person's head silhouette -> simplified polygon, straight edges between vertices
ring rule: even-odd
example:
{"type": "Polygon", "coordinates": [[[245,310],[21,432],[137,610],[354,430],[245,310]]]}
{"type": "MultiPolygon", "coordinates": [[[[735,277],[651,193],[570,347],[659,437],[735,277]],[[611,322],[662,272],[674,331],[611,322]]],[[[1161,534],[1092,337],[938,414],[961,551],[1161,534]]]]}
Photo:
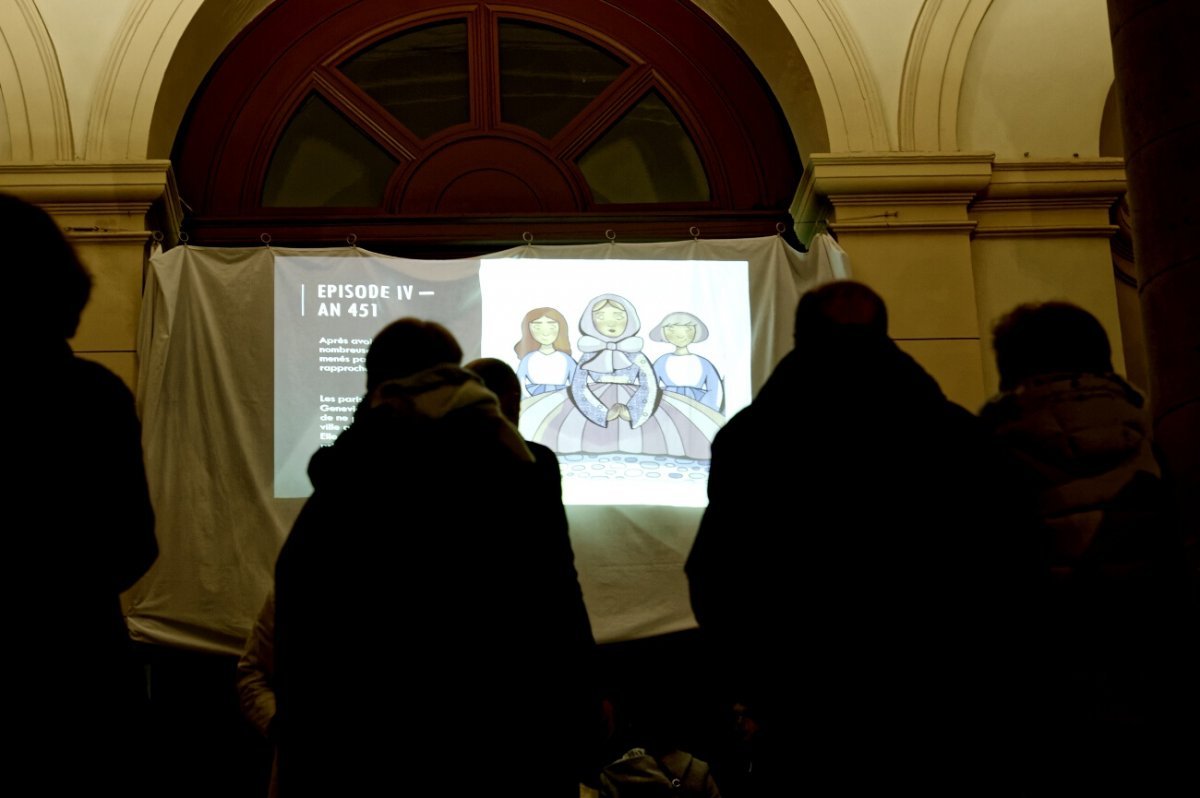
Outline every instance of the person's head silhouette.
{"type": "Polygon", "coordinates": [[[5,313],[9,325],[26,340],[51,341],[68,339],[75,335],[82,311],[89,299],[92,280],[56,223],[45,211],[16,197],[0,194],[0,233],[11,268],[5,270],[11,295],[17,298],[12,311],[5,313]]]}
{"type": "Polygon", "coordinates": [[[366,356],[367,390],[371,391],[385,381],[404,378],[442,364],[460,365],[463,354],[461,348],[451,333],[443,326],[435,322],[412,318],[402,318],[388,325],[375,336],[366,356]]]}
{"type": "Polygon", "coordinates": [[[1105,374],[1113,371],[1110,342],[1102,325],[1091,313],[1071,303],[1056,301],[1019,305],[999,320],[993,328],[993,343],[1000,379],[1000,388],[1007,392],[1031,377],[1059,373],[1080,373],[1105,374]]]}

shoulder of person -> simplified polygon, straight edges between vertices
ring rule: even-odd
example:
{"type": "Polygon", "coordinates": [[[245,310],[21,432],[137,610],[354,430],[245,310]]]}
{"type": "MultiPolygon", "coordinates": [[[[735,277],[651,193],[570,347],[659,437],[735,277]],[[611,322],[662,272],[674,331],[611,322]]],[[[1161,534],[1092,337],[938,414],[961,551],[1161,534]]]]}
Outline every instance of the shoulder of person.
{"type": "Polygon", "coordinates": [[[96,362],[78,357],[73,357],[68,368],[69,380],[80,388],[100,393],[88,397],[93,399],[98,398],[124,403],[133,403],[133,393],[121,378],[104,366],[96,362]]]}

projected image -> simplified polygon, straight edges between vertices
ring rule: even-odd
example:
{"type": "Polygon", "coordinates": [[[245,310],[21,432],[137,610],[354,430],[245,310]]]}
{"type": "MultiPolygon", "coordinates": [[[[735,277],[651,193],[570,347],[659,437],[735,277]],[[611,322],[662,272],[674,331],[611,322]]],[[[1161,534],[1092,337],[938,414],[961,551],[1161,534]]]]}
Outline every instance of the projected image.
{"type": "Polygon", "coordinates": [[[567,335],[568,323],[558,310],[549,307],[532,309],[521,322],[522,338],[513,348],[520,360],[516,372],[522,388],[523,397],[540,395],[548,392],[566,389],[571,382],[577,367],[567,335]]]}
{"type": "Polygon", "coordinates": [[[274,291],[274,495],[279,498],[305,497],[313,490],[307,476],[307,464],[317,448],[332,444],[351,423],[365,387],[366,354],[374,335],[391,321],[407,316],[436,320],[445,325],[459,341],[467,359],[478,357],[480,322],[479,261],[421,261],[377,257],[339,258],[312,256],[278,257],[275,262],[274,291]]]}
{"type": "Polygon", "coordinates": [[[654,371],[665,391],[684,395],[722,413],[724,409],[724,388],[720,375],[710,360],[691,353],[688,348],[690,344],[708,339],[708,329],[698,317],[686,312],[671,313],[650,331],[650,338],[654,341],[667,341],[676,347],[674,352],[662,355],[654,362],[654,371]]]}
{"type": "MultiPolygon", "coordinates": [[[[529,397],[522,405],[522,434],[563,454],[583,453],[594,454],[618,452],[635,455],[667,455],[702,460],[710,459],[710,442],[724,420],[717,411],[681,393],[664,390],[657,372],[643,352],[644,340],[637,334],[641,327],[635,307],[625,296],[607,294],[591,299],[580,320],[577,346],[583,354],[566,391],[529,397]]],[[[663,355],[694,360],[697,355],[663,355]]]]}
{"type": "Polygon", "coordinates": [[[481,273],[485,356],[506,357],[492,334],[504,316],[522,338],[509,351],[519,358],[513,363],[523,387],[520,429],[523,435],[558,452],[563,474],[564,501],[573,504],[648,504],[704,506],[712,440],[729,415],[748,404],[750,333],[747,263],[739,262],[652,261],[574,261],[506,259],[484,262],[481,273]],[[531,294],[549,301],[531,310],[519,303],[531,294]],[[719,322],[725,338],[715,337],[700,313],[719,322]],[[727,389],[725,373],[732,368],[736,381],[727,389]],[[594,290],[604,286],[621,286],[621,292],[594,290]],[[658,321],[647,329],[644,318],[658,321]]]}
{"type": "Polygon", "coordinates": [[[278,257],[275,266],[275,496],[300,498],[311,492],[305,467],[316,448],[333,443],[351,421],[365,385],[365,355],[375,333],[397,318],[412,316],[438,321],[455,333],[467,360],[482,356],[506,360],[517,373],[523,392],[520,430],[527,439],[548,446],[560,456],[565,502],[575,504],[704,506],[711,442],[727,418],[750,401],[748,271],[746,262],[507,259],[420,261],[385,258],[278,257]],[[642,319],[658,322],[646,329],[642,319]]]}

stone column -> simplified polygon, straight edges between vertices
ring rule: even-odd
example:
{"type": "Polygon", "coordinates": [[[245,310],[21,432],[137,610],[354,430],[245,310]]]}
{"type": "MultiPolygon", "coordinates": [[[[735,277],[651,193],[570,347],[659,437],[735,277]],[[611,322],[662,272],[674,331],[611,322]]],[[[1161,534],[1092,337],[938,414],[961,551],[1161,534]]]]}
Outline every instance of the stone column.
{"type": "Polygon", "coordinates": [[[1200,37],[1200,4],[1192,0],[1108,0],[1117,88],[1120,97],[1137,270],[1149,365],[1149,382],[1156,437],[1190,530],[1200,529],[1200,71],[1195,56],[1200,37]]]}
{"type": "MultiPolygon", "coordinates": [[[[827,213],[829,226],[850,256],[854,277],[876,289],[888,305],[890,333],[900,347],[914,356],[938,381],[948,398],[975,412],[986,397],[970,240],[977,223],[968,217],[968,206],[990,180],[993,153],[813,153],[801,186],[795,213],[803,221],[827,213]]],[[[809,228],[798,224],[803,239],[809,228]]]]}

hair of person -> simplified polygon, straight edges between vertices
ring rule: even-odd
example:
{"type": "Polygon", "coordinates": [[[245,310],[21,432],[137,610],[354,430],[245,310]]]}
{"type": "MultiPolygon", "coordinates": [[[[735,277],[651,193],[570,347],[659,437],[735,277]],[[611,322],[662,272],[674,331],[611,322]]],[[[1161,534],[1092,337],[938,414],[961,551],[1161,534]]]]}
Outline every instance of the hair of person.
{"type": "Polygon", "coordinates": [[[402,378],[441,364],[460,364],[463,354],[461,348],[451,333],[443,326],[435,322],[412,318],[403,318],[390,324],[375,336],[366,354],[367,384],[368,392],[385,381],[402,378]]]}
{"type": "Polygon", "coordinates": [[[695,327],[695,335],[693,342],[705,341],[709,335],[708,327],[695,315],[687,312],[675,312],[669,314],[657,325],[650,331],[649,336],[651,340],[659,342],[665,341],[662,330],[665,326],[682,325],[695,327]]]}
{"type": "Polygon", "coordinates": [[[520,383],[513,369],[504,361],[494,358],[481,358],[466,364],[465,368],[475,373],[489,390],[497,396],[504,416],[515,426],[519,421],[520,399],[520,383]]]}
{"type": "Polygon", "coordinates": [[[6,242],[7,258],[15,267],[8,270],[10,277],[16,280],[16,296],[36,297],[40,310],[22,323],[27,323],[41,337],[70,338],[75,334],[82,312],[88,301],[92,285],[91,277],[56,223],[43,209],[12,196],[0,194],[0,234],[6,242]]]}
{"type": "Polygon", "coordinates": [[[992,329],[992,344],[1000,377],[1000,390],[1010,390],[1031,377],[1056,373],[1083,373],[1104,374],[1112,371],[1111,349],[1107,334],[1097,318],[1079,306],[1063,301],[1020,304],[998,320],[992,329]]]}
{"type": "Polygon", "coordinates": [[[571,348],[568,336],[568,324],[564,316],[556,309],[549,307],[538,307],[528,312],[524,317],[521,323],[522,337],[514,346],[514,350],[519,358],[523,358],[527,354],[540,348],[541,344],[533,338],[530,328],[532,322],[543,317],[547,317],[559,324],[559,333],[553,345],[556,350],[570,354],[571,348]]]}
{"type": "Polygon", "coordinates": [[[880,296],[868,286],[855,281],[844,280],[827,283],[812,290],[803,295],[796,309],[794,333],[797,344],[803,339],[825,338],[852,331],[858,334],[876,338],[886,338],[888,323],[886,306],[880,296]]]}

